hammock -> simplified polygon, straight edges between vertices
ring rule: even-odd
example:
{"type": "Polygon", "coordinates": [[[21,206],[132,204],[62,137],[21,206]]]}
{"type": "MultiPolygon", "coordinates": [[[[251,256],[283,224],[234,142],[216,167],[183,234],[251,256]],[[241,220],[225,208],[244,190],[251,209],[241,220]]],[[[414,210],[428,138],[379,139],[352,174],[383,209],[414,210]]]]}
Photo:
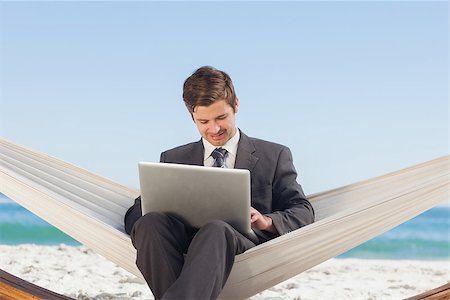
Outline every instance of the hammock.
{"type": "MultiPolygon", "coordinates": [[[[237,256],[230,276],[220,298],[240,299],[249,297],[294,276],[377,236],[448,199],[449,177],[449,155],[399,171],[354,184],[309,196],[316,213],[316,222],[255,247],[237,256]]],[[[28,149],[6,140],[0,138],[0,192],[4,194],[48,222],[89,247],[101,255],[139,277],[143,278],[135,264],[136,253],[128,235],[124,232],[123,217],[126,211],[133,203],[139,192],[52,157],[28,149]]]]}

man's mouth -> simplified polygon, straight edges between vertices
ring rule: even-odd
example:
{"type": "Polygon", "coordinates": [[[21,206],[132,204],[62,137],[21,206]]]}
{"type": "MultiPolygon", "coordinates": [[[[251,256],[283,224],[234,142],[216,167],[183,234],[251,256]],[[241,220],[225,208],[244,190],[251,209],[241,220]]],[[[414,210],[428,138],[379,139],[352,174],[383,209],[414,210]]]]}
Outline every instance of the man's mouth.
{"type": "Polygon", "coordinates": [[[225,130],[220,131],[218,134],[211,135],[212,139],[215,140],[220,140],[223,136],[225,132],[225,130]]]}

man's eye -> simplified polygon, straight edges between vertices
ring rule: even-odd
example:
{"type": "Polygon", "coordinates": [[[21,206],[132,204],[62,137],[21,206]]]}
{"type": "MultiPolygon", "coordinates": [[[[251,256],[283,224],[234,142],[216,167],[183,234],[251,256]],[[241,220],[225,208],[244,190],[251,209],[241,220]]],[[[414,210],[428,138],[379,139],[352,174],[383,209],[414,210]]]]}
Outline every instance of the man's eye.
{"type": "Polygon", "coordinates": [[[207,124],[207,121],[200,121],[201,124],[207,124]]]}

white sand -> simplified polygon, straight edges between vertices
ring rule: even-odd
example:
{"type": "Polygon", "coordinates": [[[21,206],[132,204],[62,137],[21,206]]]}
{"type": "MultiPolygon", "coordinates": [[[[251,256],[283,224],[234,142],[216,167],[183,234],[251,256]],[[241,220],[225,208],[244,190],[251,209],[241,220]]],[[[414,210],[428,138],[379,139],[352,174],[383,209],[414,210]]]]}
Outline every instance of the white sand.
{"type": "MultiPolygon", "coordinates": [[[[400,261],[380,260],[332,259],[318,266],[257,295],[253,296],[251,300],[282,299],[294,299],[298,300],[317,299],[399,299],[412,296],[437,287],[450,281],[450,263],[446,261],[400,261]]],[[[103,258],[85,247],[20,245],[16,246],[10,246],[0,245],[0,268],[30,282],[62,294],[78,299],[154,299],[146,284],[141,282],[138,278],[103,258]]]]}

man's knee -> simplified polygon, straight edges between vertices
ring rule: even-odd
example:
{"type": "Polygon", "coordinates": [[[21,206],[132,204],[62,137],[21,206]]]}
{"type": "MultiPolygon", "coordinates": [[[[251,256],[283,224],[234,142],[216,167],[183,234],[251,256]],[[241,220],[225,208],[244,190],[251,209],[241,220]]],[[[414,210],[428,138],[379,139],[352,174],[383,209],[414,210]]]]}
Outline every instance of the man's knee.
{"type": "Polygon", "coordinates": [[[144,237],[148,237],[150,232],[159,229],[162,224],[167,223],[168,216],[164,214],[157,212],[150,212],[139,218],[134,225],[130,236],[134,245],[134,240],[139,236],[144,237]]]}
{"type": "Polygon", "coordinates": [[[164,223],[166,223],[168,219],[168,215],[158,212],[149,212],[138,219],[135,226],[135,228],[137,224],[140,227],[144,226],[145,227],[149,226],[153,228],[159,224],[164,223]]]}
{"type": "Polygon", "coordinates": [[[213,220],[201,227],[200,231],[205,231],[216,234],[232,234],[235,232],[234,231],[233,227],[229,224],[221,220],[213,220]]]}

